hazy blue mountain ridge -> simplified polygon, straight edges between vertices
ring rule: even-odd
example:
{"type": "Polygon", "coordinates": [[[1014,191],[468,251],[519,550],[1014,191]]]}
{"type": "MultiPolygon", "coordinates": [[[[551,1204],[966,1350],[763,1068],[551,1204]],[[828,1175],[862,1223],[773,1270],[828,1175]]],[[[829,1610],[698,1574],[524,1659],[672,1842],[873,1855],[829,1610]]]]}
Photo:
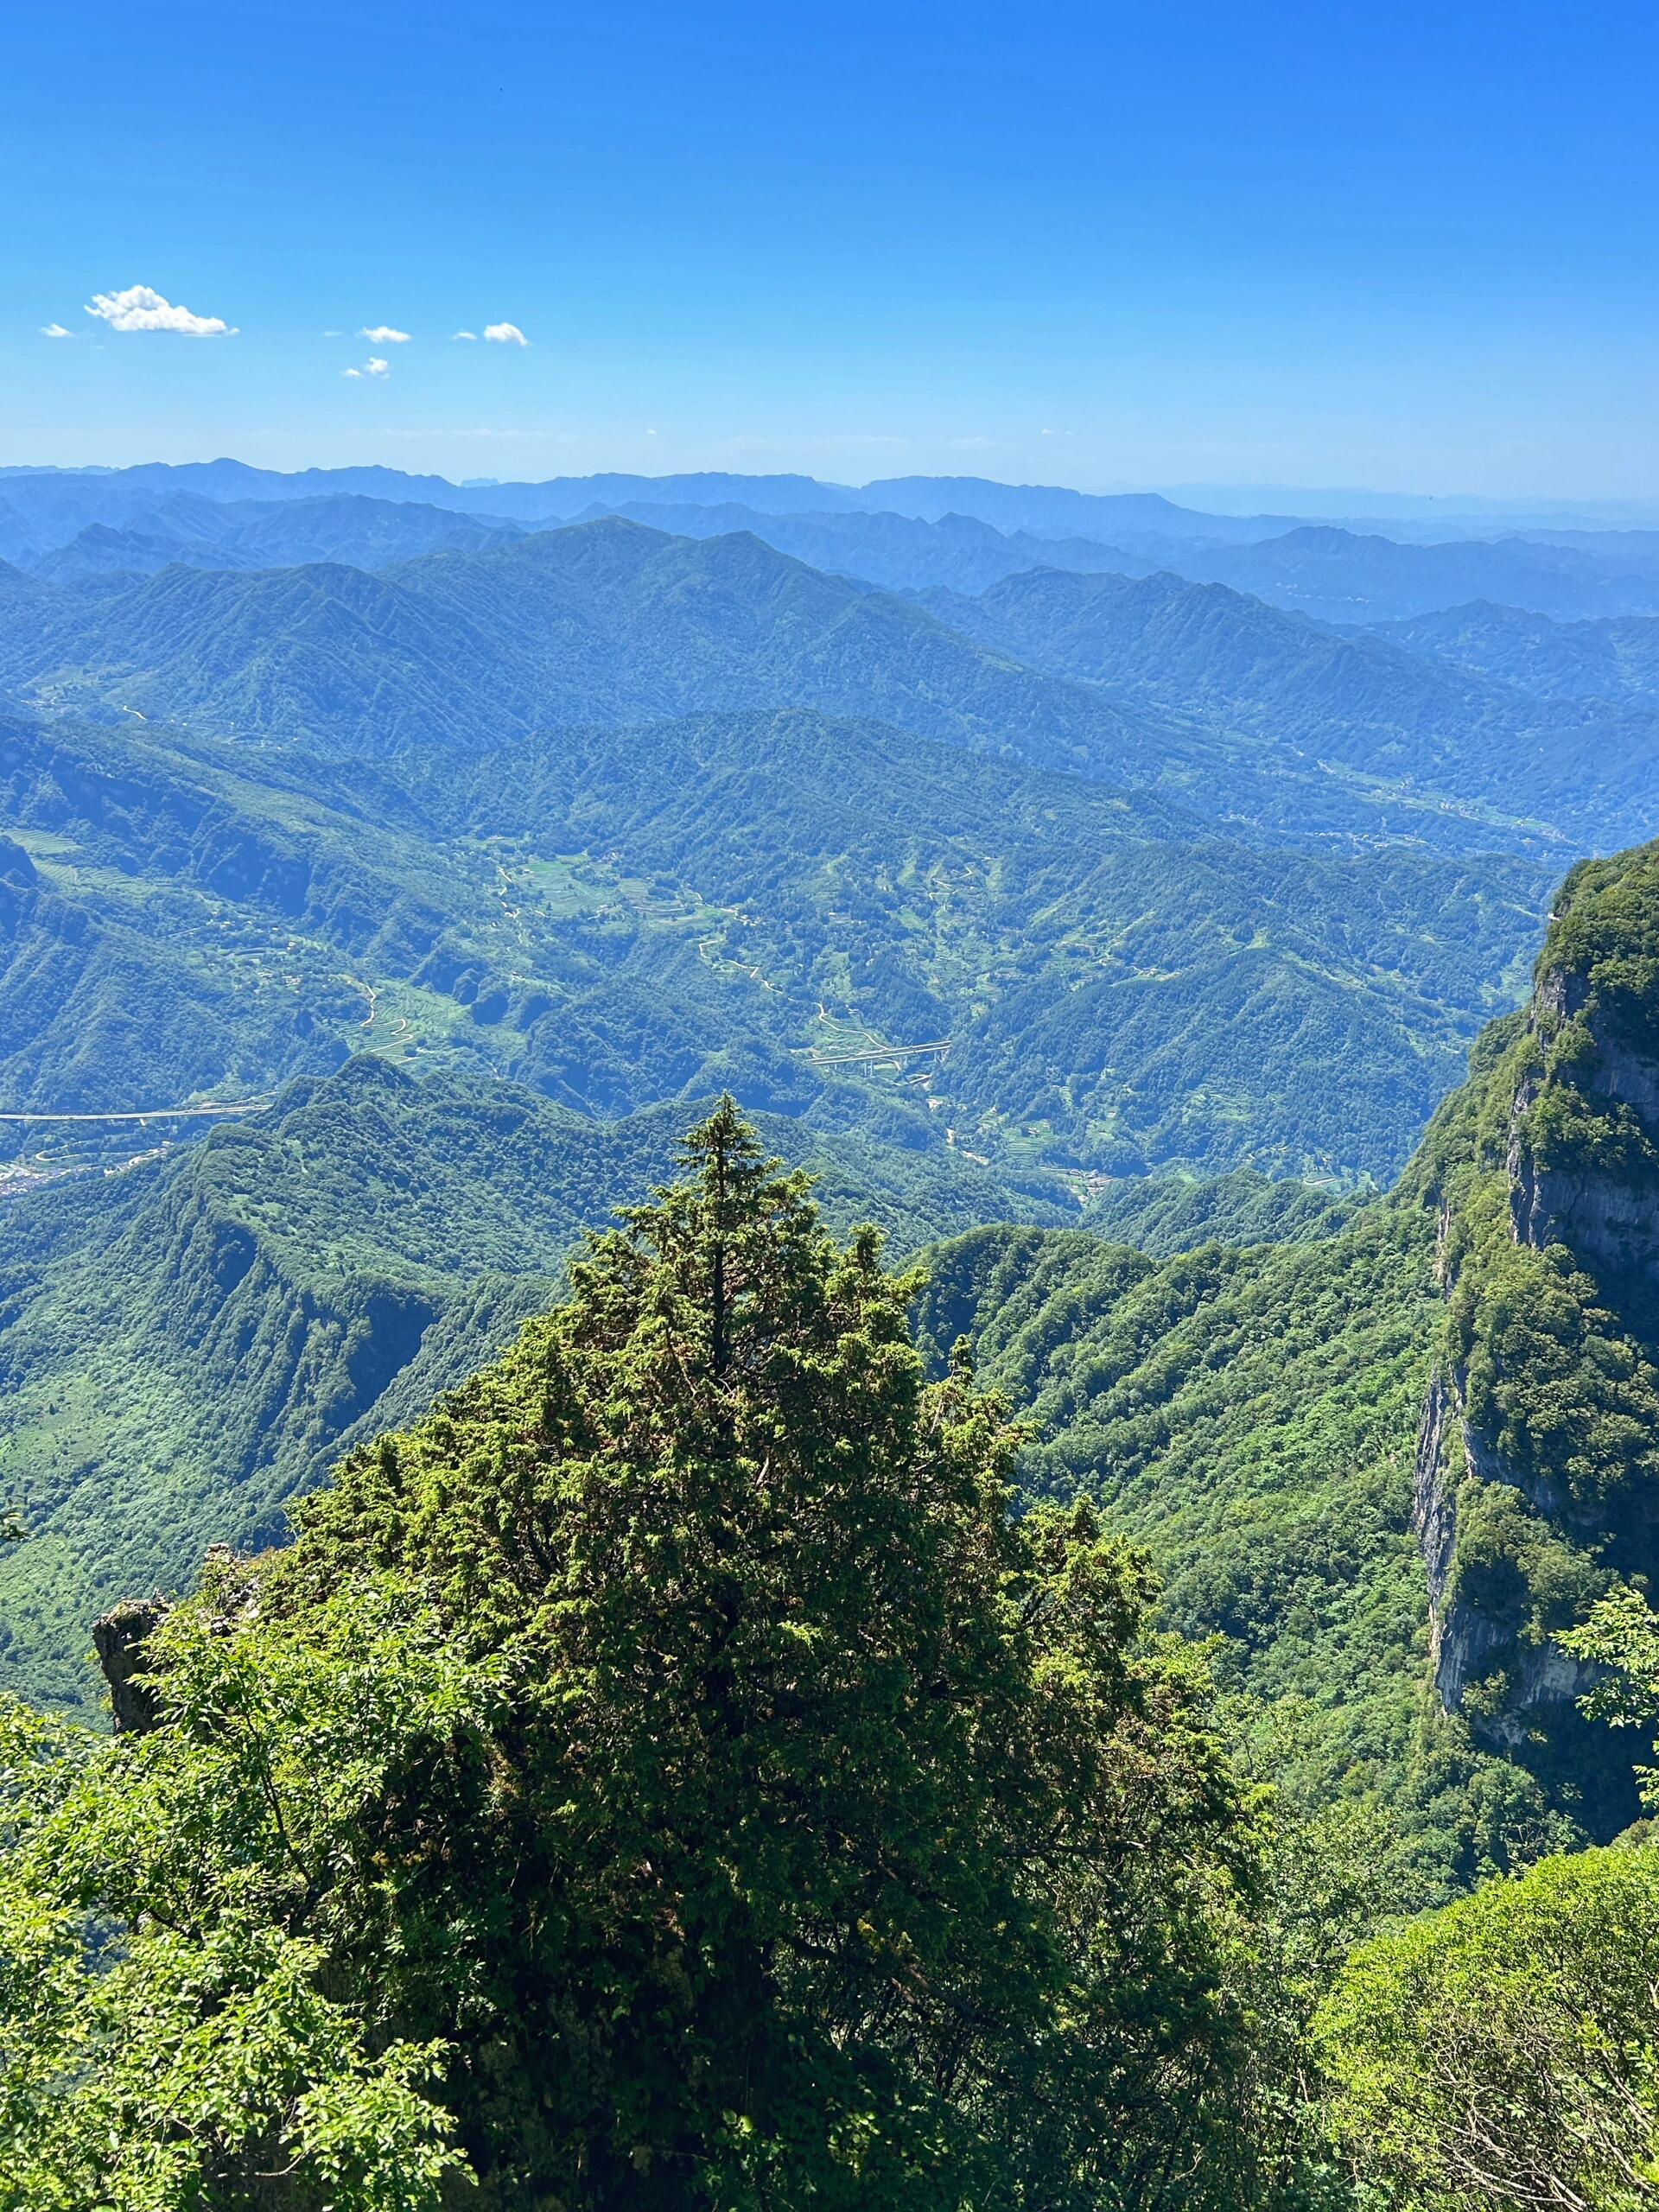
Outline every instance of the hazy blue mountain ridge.
{"type": "Polygon", "coordinates": [[[1659,613],[1659,578],[1621,575],[1616,568],[1583,551],[1512,537],[1497,541],[1403,545],[1379,535],[1359,534],[1327,525],[1302,525],[1270,540],[1241,548],[1182,547],[1169,563],[1194,580],[1225,582],[1277,604],[1334,622],[1371,622],[1406,618],[1483,598],[1563,619],[1606,615],[1659,613]]]}
{"type": "Polygon", "coordinates": [[[1372,634],[1421,656],[1523,689],[1543,698],[1636,702],[1648,707],[1659,702],[1659,620],[1632,616],[1567,622],[1484,601],[1422,615],[1409,621],[1375,626],[1372,634]]]}
{"type": "Polygon", "coordinates": [[[1153,776],[1166,748],[1154,734],[1095,694],[1023,670],[954,634],[918,607],[821,574],[741,534],[694,543],[613,518],[465,553],[437,554],[373,575],[339,563],[242,574],[175,568],[131,583],[0,590],[0,683],[56,707],[105,701],[147,715],[188,719],[204,727],[384,754],[422,741],[488,747],[537,725],[646,719],[680,713],[806,703],[830,713],[876,714],[921,733],[1096,774],[1153,776]]]}
{"type": "MultiPolygon", "coordinates": [[[[1050,674],[1101,685],[1121,703],[1160,714],[1194,713],[1377,777],[1483,801],[1516,815],[1554,822],[1573,840],[1610,842],[1643,831],[1659,815],[1659,727],[1641,696],[1527,688],[1497,652],[1478,669],[1434,649],[1434,639],[1463,632],[1452,616],[1376,632],[1332,629],[1222,585],[1190,583],[1166,572],[1141,579],[1038,571],[1007,578],[976,596],[934,591],[922,601],[956,629],[1050,674]]],[[[1510,610],[1490,610],[1502,633],[1573,638],[1591,630],[1607,659],[1622,648],[1633,668],[1650,649],[1659,671],[1659,621],[1562,626],[1510,610]]]]}
{"type": "Polygon", "coordinates": [[[1239,595],[1182,598],[1167,582],[1006,580],[995,601],[934,600],[938,612],[810,567],[743,532],[686,540],[610,518],[365,570],[338,563],[245,573],[176,566],[144,579],[102,575],[61,586],[0,569],[0,681],[54,712],[180,720],[203,732],[297,741],[315,750],[389,755],[430,742],[485,751],[537,728],[806,705],[838,715],[874,715],[934,739],[1109,781],[1154,785],[1231,835],[1419,838],[1450,850],[1548,843],[1552,810],[1583,801],[1556,835],[1628,835],[1650,779],[1649,713],[1637,702],[1585,713],[1499,692],[1376,645],[1330,640],[1239,595]],[[1075,636],[1037,609],[1070,590],[1078,596],[1075,636]],[[1194,638],[1177,640],[1170,607],[1205,611],[1194,638]],[[1179,665],[1160,673],[1157,650],[1181,644],[1179,665]],[[1010,645],[1024,630],[1036,669],[1010,645]],[[1426,742],[1423,724],[1451,724],[1426,742]]]}

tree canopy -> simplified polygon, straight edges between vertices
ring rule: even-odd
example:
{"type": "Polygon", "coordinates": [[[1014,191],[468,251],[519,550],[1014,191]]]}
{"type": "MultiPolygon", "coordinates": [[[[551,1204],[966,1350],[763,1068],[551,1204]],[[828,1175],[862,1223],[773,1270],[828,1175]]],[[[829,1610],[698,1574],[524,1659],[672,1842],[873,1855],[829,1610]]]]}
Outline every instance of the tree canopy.
{"type": "Polygon", "coordinates": [[[687,1139],[682,1178],[588,1245],[564,1302],[416,1428],[356,1451],[302,1512],[292,1548],[254,1560],[215,1558],[197,1595],[147,1626],[138,1649],[143,1725],[99,1742],[12,1714],[1,1785],[8,1841],[1,2012],[0,2202],[156,2208],[676,2207],[1144,2207],[1237,2202],[1245,2180],[1224,2144],[1248,2059],[1239,1963],[1264,1823],[1219,1744],[1192,1655],[1146,1634],[1147,1570],[1086,1507],[1011,1510],[1015,1428],[960,1357],[931,1385],[909,1336],[913,1280],[886,1273],[873,1232],[836,1243],[798,1177],[779,1173],[728,1102],[687,1139]]]}
{"type": "Polygon", "coordinates": [[[1656,1986],[1659,1986],[1659,1849],[1632,1845],[1555,1856],[1363,1948],[1349,1964],[1319,2023],[1334,2085],[1332,2114],[1359,2173],[1395,2202],[1427,2211],[1631,2212],[1659,2203],[1659,2063],[1655,2050],[1656,1986]]]}

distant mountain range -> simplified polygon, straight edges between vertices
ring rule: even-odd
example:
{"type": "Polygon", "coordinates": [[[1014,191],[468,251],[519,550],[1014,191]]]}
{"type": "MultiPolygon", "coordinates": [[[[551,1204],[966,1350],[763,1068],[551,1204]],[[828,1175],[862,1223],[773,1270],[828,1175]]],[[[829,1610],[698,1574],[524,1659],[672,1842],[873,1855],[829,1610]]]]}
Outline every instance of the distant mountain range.
{"type": "Polygon", "coordinates": [[[1559,622],[1513,607],[1483,601],[1444,610],[1398,624],[1376,625],[1372,634],[1412,652],[1551,698],[1659,702],[1659,622],[1637,618],[1559,622]]]}
{"type": "Polygon", "coordinates": [[[278,473],[223,459],[208,463],[153,464],[86,474],[46,472],[38,477],[7,475],[0,494],[9,505],[29,512],[71,512],[92,520],[104,499],[187,493],[211,501],[289,500],[346,494],[420,503],[540,523],[572,518],[599,505],[610,511],[630,501],[699,505],[737,504],[762,513],[891,512],[931,520],[950,512],[973,514],[1005,530],[1030,529],[1041,536],[1103,535],[1111,521],[1169,537],[1206,534],[1230,539],[1274,534],[1287,525],[1285,519],[1201,516],[1154,494],[1098,495],[1050,487],[1011,487],[976,478],[887,480],[855,489],[794,475],[749,476],[717,472],[649,477],[610,474],[533,483],[480,483],[458,486],[440,477],[410,475],[379,466],[278,473]]]}
{"type": "Polygon", "coordinates": [[[1463,609],[1404,624],[1338,632],[1223,585],[1189,583],[1166,573],[1140,578],[1047,571],[1012,575],[975,597],[935,590],[922,601],[956,629],[1051,675],[1100,686],[1122,703],[1162,717],[1194,716],[1297,747],[1313,759],[1548,819],[1590,839],[1635,833],[1659,815],[1659,770],[1653,706],[1659,693],[1659,620],[1559,624],[1512,609],[1463,609]]]}
{"type": "Polygon", "coordinates": [[[517,533],[617,513],[677,534],[702,537],[747,531],[812,565],[892,589],[982,589],[1003,576],[1043,566],[1135,575],[1164,568],[1192,580],[1224,582],[1272,603],[1336,623],[1404,620],[1483,599],[1564,620],[1659,614],[1659,533],[1560,532],[1444,543],[1396,542],[1372,524],[1361,531],[1283,516],[1207,516],[1152,494],[1095,495],[963,479],[891,480],[855,492],[800,478],[608,477],[461,487],[378,468],[279,474],[224,462],[108,473],[0,477],[0,558],[53,581],[154,571],[175,563],[215,569],[255,569],[337,560],[373,569],[431,552],[499,543],[517,533]]]}
{"type": "MultiPolygon", "coordinates": [[[[729,1090],[779,1152],[812,1165],[836,1224],[874,1216],[905,1252],[944,1236],[923,1316],[931,1352],[969,1330],[988,1373],[1041,1412],[1031,1485],[1100,1489],[1169,1575],[1166,1618],[1231,1639],[1236,1689],[1325,1697],[1328,1775],[1400,1768],[1429,1612],[1408,1494],[1450,1269],[1483,1254],[1471,1327],[1538,1304],[1503,1289],[1518,1252],[1515,1147],[1534,1072],[1515,1019],[1487,1033],[1505,1080],[1444,1110],[1397,1202],[1363,1203],[1400,1174],[1486,1023],[1520,1007],[1553,899],[1554,967],[1532,1007],[1550,1092],[1529,1125],[1539,1146],[1610,1128],[1560,1090],[1580,1048],[1555,1015],[1573,976],[1648,997],[1649,863],[1568,874],[1581,854],[1644,837],[1659,815],[1659,565],[1649,532],[1539,531],[1455,540],[950,478],[849,487],[728,475],[455,486],[378,468],[283,476],[225,464],[0,478],[0,1429],[33,1534],[1,1567],[0,1675],[73,1706],[87,1614],[118,1586],[188,1576],[206,1538],[263,1541],[343,1444],[413,1414],[548,1299],[578,1230],[661,1174],[696,1103],[729,1090]],[[1464,1212],[1437,1252],[1436,1176],[1464,1212]]],[[[1602,1024],[1605,1104],[1622,1114],[1652,1071],[1602,1024]]],[[[1486,1634],[1450,1582],[1436,1618],[1486,1634]]]]}
{"type": "Polygon", "coordinates": [[[140,582],[118,577],[69,588],[0,575],[0,683],[53,705],[114,704],[127,712],[371,754],[427,742],[488,747],[534,727],[801,704],[834,714],[875,715],[921,734],[1096,775],[1152,777],[1160,748],[1144,724],[1095,692],[1014,667],[905,601],[873,594],[777,554],[745,532],[692,543],[612,518],[460,553],[436,554],[373,574],[338,563],[245,573],[170,568],[140,582]]]}
{"type": "MultiPolygon", "coordinates": [[[[441,550],[371,569],[340,559],[260,569],[185,565],[59,579],[0,565],[0,685],[50,711],[165,721],[366,758],[434,743],[486,752],[537,728],[804,706],[836,716],[873,716],[943,742],[1103,780],[1157,788],[1171,804],[1224,825],[1325,835],[1395,829],[1438,843],[1479,844],[1488,815],[1575,841],[1629,837],[1650,821],[1659,782],[1646,617],[1594,626],[1512,613],[1459,657],[1446,632],[1338,631],[1225,585],[1043,566],[982,523],[830,514],[685,537],[618,515],[533,534],[425,508],[343,498],[218,510],[245,543],[295,539],[289,520],[310,518],[330,542],[438,540],[441,550]],[[944,569],[976,586],[895,594],[830,565],[858,556],[861,536],[888,575],[944,569]],[[1577,680],[1526,681],[1543,639],[1581,664],[1577,680]],[[762,527],[823,564],[762,541],[762,527]]],[[[715,508],[688,512],[723,524],[733,511],[715,508]]],[[[1452,549],[1389,549],[1427,558],[1452,549]]]]}
{"type": "Polygon", "coordinates": [[[860,1125],[937,1148],[947,1128],[1003,1172],[1305,1171],[1344,1180],[1390,1173],[1478,1021],[1517,990],[1548,882],[1575,852],[1642,836],[1659,810],[1659,618],[1633,613],[1572,619],[1466,595],[1482,580],[1560,605],[1659,589],[1578,547],[1525,540],[1415,545],[1264,517],[1205,538],[1212,519],[1149,496],[1112,499],[956,479],[845,487],[721,476],[457,487],[377,468],[283,478],[229,464],[0,479],[0,501],[35,534],[26,562],[0,565],[0,688],[20,703],[5,727],[0,1090],[32,1109],[260,1094],[373,1041],[510,1072],[583,1112],[627,1113],[728,1080],[753,1103],[793,1112],[834,1091],[860,1125]],[[950,1052],[948,1084],[899,1059],[873,1082],[879,1046],[950,1052]],[[575,510],[546,529],[479,503],[575,510]],[[1456,592],[1457,602],[1385,620],[1376,608],[1456,592]],[[1134,546],[1081,534],[1109,520],[1134,546]]]}

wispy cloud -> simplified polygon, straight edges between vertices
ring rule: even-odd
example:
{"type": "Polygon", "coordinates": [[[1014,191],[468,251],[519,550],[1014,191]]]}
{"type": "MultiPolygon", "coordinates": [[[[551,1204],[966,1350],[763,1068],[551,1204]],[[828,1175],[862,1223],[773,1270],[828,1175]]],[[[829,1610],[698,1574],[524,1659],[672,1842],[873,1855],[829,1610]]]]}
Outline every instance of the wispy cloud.
{"type": "Polygon", "coordinates": [[[383,326],[363,327],[357,334],[375,345],[399,345],[410,342],[410,334],[389,326],[383,326]]]}
{"type": "Polygon", "coordinates": [[[390,373],[390,363],[384,358],[376,357],[369,359],[361,368],[349,367],[341,372],[343,377],[352,379],[386,378],[390,373]]]}
{"type": "Polygon", "coordinates": [[[530,342],[522,330],[512,322],[504,321],[486,325],[483,333],[484,340],[499,344],[527,347],[530,342]]]}
{"type": "Polygon", "coordinates": [[[181,305],[175,305],[149,286],[135,285],[117,292],[96,294],[83,311],[122,333],[158,332],[202,337],[238,334],[220,318],[198,315],[181,305]]]}
{"type": "Polygon", "coordinates": [[[467,329],[461,329],[453,334],[453,340],[476,342],[477,333],[467,329]]]}
{"type": "Polygon", "coordinates": [[[56,321],[40,327],[40,334],[50,339],[59,340],[70,338],[73,334],[56,321]]]}

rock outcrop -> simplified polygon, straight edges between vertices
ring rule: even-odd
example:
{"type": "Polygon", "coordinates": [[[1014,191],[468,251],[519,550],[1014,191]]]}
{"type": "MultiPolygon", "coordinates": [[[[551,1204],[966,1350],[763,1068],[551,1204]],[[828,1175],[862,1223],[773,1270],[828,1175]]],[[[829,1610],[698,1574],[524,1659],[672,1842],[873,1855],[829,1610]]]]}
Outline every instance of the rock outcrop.
{"type": "Polygon", "coordinates": [[[113,1724],[117,1732],[144,1733],[157,1725],[160,1704],[147,1665],[148,1642],[168,1610],[168,1601],[158,1592],[148,1599],[123,1600],[94,1624],[92,1631],[94,1649],[109,1688],[113,1724]]]}
{"type": "Polygon", "coordinates": [[[1554,1243],[1565,1246],[1605,1285],[1624,1294],[1659,1291],[1659,1029],[1618,1015],[1592,1001],[1589,978],[1557,969],[1541,974],[1535,997],[1530,1031],[1546,1065],[1528,1071],[1515,1094],[1506,1166],[1510,1180],[1512,1226],[1516,1240],[1540,1250],[1554,1243]],[[1596,1128],[1599,1141],[1576,1154],[1554,1146],[1543,1157],[1533,1140],[1535,1112],[1562,1088],[1562,1070],[1549,1071],[1547,1056],[1569,1038],[1573,1102],[1596,1128]]]}
{"type": "Polygon", "coordinates": [[[1556,1639],[1615,1578],[1659,1572],[1659,846],[1575,870],[1551,925],[1524,1021],[1503,1038],[1441,1122],[1430,1171],[1440,1195],[1439,1263],[1448,1308],[1446,1340],[1419,1425],[1412,1516],[1427,1573],[1433,1674],[1442,1701],[1492,1748],[1567,1764],[1591,1758],[1578,1704],[1594,1678],[1556,1639]]]}

